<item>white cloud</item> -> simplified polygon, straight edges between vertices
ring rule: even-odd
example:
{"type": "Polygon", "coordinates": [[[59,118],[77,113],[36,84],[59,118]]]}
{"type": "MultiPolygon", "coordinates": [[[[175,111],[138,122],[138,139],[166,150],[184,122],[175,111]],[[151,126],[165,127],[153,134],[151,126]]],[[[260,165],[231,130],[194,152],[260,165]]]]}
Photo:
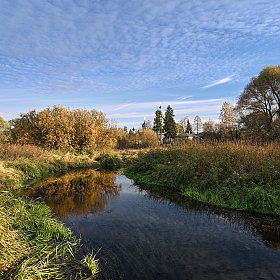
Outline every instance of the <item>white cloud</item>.
{"type": "Polygon", "coordinates": [[[0,63],[0,81],[4,80],[12,85],[40,91],[70,91],[77,88],[77,81],[74,77],[83,76],[84,80],[78,88],[87,88],[96,91],[101,89],[97,85],[101,82],[106,90],[145,88],[164,84],[185,85],[187,81],[197,85],[205,84],[208,79],[216,80],[222,75],[230,75],[230,73],[243,73],[244,69],[261,57],[260,42],[270,46],[279,41],[280,29],[280,4],[273,1],[255,1],[253,6],[246,1],[198,1],[187,3],[183,0],[141,1],[108,1],[94,2],[87,0],[80,2],[69,0],[65,6],[62,1],[49,1],[21,0],[17,2],[2,0],[0,16],[0,63]],[[57,81],[68,79],[62,88],[57,86],[57,81]],[[42,81],[41,86],[35,81],[42,81]],[[26,78],[25,83],[20,80],[26,78]]]}
{"type": "Polygon", "coordinates": [[[221,84],[223,84],[231,81],[232,80],[232,76],[230,76],[223,79],[219,80],[218,80],[214,82],[213,82],[210,84],[206,86],[202,87],[203,88],[205,89],[208,88],[221,84]]]}
{"type": "MultiPolygon", "coordinates": [[[[97,1],[85,0],[81,1],[21,0],[15,1],[1,0],[0,9],[0,88],[20,89],[23,93],[17,96],[18,108],[22,105],[21,99],[28,101],[22,111],[34,106],[41,108],[59,103],[65,106],[100,108],[103,112],[129,123],[135,116],[135,123],[144,117],[150,117],[159,106],[157,100],[162,101],[162,107],[170,105],[175,109],[176,118],[201,112],[207,117],[217,118],[213,111],[225,100],[214,86],[230,82],[234,76],[235,84],[243,82],[242,89],[253,75],[257,75],[264,65],[279,64],[280,58],[280,2],[273,0],[255,0],[254,5],[249,1],[211,1],[159,0],[127,1],[119,0],[97,1]],[[200,90],[202,86],[209,91],[200,90]]],[[[2,113],[15,111],[13,101],[5,101],[0,107],[2,113]]],[[[3,100],[11,96],[3,93],[3,100]]]]}

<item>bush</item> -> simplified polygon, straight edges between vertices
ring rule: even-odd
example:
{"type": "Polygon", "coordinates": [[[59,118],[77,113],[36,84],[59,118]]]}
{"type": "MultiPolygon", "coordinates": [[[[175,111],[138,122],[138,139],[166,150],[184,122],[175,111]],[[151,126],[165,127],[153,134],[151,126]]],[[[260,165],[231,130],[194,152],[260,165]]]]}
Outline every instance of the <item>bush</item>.
{"type": "Polygon", "coordinates": [[[99,164],[101,168],[101,169],[110,170],[116,170],[121,168],[122,164],[122,160],[115,154],[106,153],[106,154],[101,155],[99,160],[99,164]]]}

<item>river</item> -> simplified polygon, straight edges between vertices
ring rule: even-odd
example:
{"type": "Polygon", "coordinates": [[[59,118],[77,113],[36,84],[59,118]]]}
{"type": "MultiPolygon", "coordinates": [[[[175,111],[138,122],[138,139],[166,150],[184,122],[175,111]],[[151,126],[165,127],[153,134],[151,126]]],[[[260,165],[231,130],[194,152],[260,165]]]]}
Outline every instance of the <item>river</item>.
{"type": "Polygon", "coordinates": [[[34,185],[27,192],[27,196],[41,199],[50,206],[55,216],[68,226],[76,236],[81,238],[82,245],[81,256],[93,250],[99,260],[101,271],[98,279],[195,279],[280,279],[280,224],[278,216],[249,213],[245,211],[235,211],[212,206],[183,198],[179,194],[172,195],[151,193],[134,184],[133,181],[121,174],[107,174],[92,170],[69,173],[59,177],[49,178],[34,185]]]}

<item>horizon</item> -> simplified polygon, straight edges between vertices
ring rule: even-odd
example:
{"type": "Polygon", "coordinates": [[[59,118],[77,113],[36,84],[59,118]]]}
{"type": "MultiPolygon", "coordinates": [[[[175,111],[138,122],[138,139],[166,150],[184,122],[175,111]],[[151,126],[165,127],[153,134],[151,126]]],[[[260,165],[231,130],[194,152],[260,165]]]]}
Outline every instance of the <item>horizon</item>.
{"type": "Polygon", "coordinates": [[[97,1],[93,3],[89,0],[78,2],[71,0],[50,1],[20,0],[16,3],[9,0],[2,0],[0,6],[0,96],[0,115],[7,121],[33,109],[40,110],[59,104],[63,107],[93,109],[104,112],[108,118],[116,120],[119,127],[138,128],[145,118],[153,122],[156,111],[162,103],[163,113],[168,105],[173,108],[176,122],[187,115],[192,125],[195,116],[199,115],[203,122],[212,119],[217,122],[223,102],[235,103],[252,76],[257,76],[265,65],[280,65],[280,2],[275,0],[261,1],[234,1],[222,0],[218,2],[206,1],[160,0],[139,2],[118,0],[97,1]]]}

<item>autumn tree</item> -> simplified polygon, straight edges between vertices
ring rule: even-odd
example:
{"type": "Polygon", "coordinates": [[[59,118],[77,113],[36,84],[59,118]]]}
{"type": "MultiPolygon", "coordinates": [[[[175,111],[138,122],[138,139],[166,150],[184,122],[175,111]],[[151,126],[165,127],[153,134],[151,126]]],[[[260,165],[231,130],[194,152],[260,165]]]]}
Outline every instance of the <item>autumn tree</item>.
{"type": "Polygon", "coordinates": [[[278,66],[266,66],[259,74],[257,78],[257,80],[259,87],[262,92],[264,92],[274,100],[275,104],[275,109],[277,116],[277,118],[280,118],[280,65],[276,65],[278,66]]]}
{"type": "Polygon", "coordinates": [[[177,128],[176,123],[174,119],[175,116],[173,110],[169,104],[168,106],[165,113],[164,124],[165,137],[170,143],[170,140],[174,138],[177,134],[177,128]]]}
{"type": "Polygon", "coordinates": [[[240,118],[240,123],[245,137],[262,139],[275,139],[279,134],[277,128],[277,123],[280,116],[280,65],[275,66],[266,66],[256,77],[252,77],[249,83],[248,83],[239,97],[236,108],[240,118]]]}
{"type": "Polygon", "coordinates": [[[234,105],[231,104],[227,102],[224,102],[221,108],[219,118],[221,122],[221,132],[222,138],[227,138],[232,136],[232,134],[235,122],[236,122],[236,114],[234,110],[234,105]]]}
{"type": "Polygon", "coordinates": [[[19,118],[11,120],[11,140],[17,143],[24,144],[31,144],[43,146],[56,149],[65,148],[83,149],[86,148],[105,148],[114,147],[117,145],[116,132],[116,125],[108,120],[105,114],[94,109],[89,111],[85,109],[75,109],[65,108],[59,105],[56,105],[51,108],[47,108],[38,112],[34,109],[26,113],[21,113],[19,118]]]}
{"type": "Polygon", "coordinates": [[[178,123],[176,123],[177,130],[177,134],[183,134],[184,133],[184,129],[183,129],[182,125],[181,125],[178,123]]]}
{"type": "Polygon", "coordinates": [[[19,118],[12,119],[10,122],[11,124],[11,141],[13,141],[20,144],[28,144],[39,145],[43,144],[41,140],[43,136],[42,133],[43,132],[38,129],[38,123],[37,114],[36,109],[32,110],[27,113],[20,113],[20,114],[19,118]]]}
{"type": "Polygon", "coordinates": [[[9,129],[9,123],[6,121],[0,116],[0,141],[3,141],[7,139],[7,137],[9,129]]]}
{"type": "Polygon", "coordinates": [[[204,137],[207,139],[214,140],[219,140],[221,137],[221,127],[220,123],[215,123],[215,121],[211,119],[208,119],[210,120],[204,122],[203,127],[203,132],[207,132],[206,133],[204,137]]]}
{"type": "Polygon", "coordinates": [[[204,122],[203,127],[203,131],[206,132],[214,132],[215,122],[213,120],[209,119],[209,120],[204,122]]]}
{"type": "Polygon", "coordinates": [[[202,128],[202,123],[201,118],[197,115],[196,117],[195,115],[194,122],[194,129],[196,132],[197,135],[198,133],[202,128]]]}
{"type": "Polygon", "coordinates": [[[127,148],[128,146],[128,141],[129,135],[126,130],[120,128],[115,131],[115,135],[114,137],[116,138],[117,142],[117,148],[127,148]]]}
{"type": "Polygon", "coordinates": [[[157,147],[159,144],[158,136],[157,135],[153,130],[149,129],[145,129],[141,134],[141,146],[144,147],[157,147]]]}

